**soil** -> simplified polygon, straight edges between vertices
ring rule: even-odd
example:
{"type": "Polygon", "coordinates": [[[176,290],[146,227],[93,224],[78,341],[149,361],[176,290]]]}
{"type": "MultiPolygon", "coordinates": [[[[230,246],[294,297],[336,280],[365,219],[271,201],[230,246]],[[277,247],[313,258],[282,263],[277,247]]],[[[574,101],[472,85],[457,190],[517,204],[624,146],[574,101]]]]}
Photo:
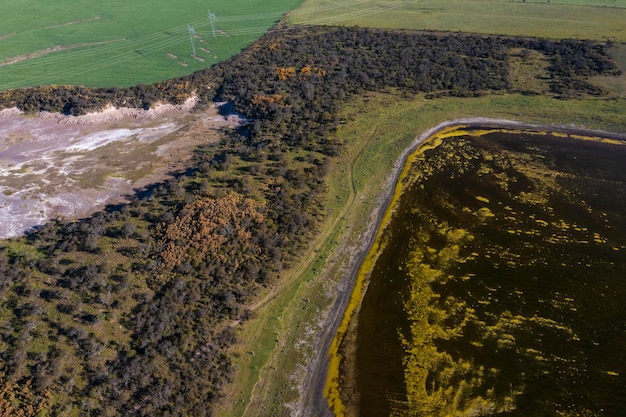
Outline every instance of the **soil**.
{"type": "Polygon", "coordinates": [[[162,105],[150,110],[119,108],[108,108],[103,111],[76,117],[50,113],[40,113],[36,115],[25,115],[16,109],[0,110],[0,239],[20,235],[32,228],[56,217],[74,219],[88,216],[110,204],[122,203],[137,190],[149,184],[160,182],[178,170],[184,169],[194,149],[199,145],[219,140],[221,128],[242,124],[245,120],[235,115],[223,116],[218,113],[221,102],[204,111],[193,111],[197,100],[191,98],[183,106],[162,105]]]}
{"type": "Polygon", "coordinates": [[[0,62],[0,67],[10,65],[27,60],[38,58],[42,56],[47,55],[51,53],[57,52],[69,49],[79,48],[89,46],[101,45],[114,42],[117,42],[123,39],[114,39],[110,40],[98,42],[85,43],[69,45],[58,45],[40,50],[36,51],[23,55],[16,56],[0,62]]]}

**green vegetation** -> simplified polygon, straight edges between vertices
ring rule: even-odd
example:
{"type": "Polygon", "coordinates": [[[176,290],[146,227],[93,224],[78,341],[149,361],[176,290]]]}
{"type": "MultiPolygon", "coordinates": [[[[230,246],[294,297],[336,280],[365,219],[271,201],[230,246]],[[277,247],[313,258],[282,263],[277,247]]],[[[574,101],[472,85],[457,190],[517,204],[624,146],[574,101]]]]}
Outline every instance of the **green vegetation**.
{"type": "Polygon", "coordinates": [[[418,30],[461,31],[471,33],[500,34],[516,36],[528,36],[563,39],[567,38],[626,41],[626,33],[623,22],[626,21],[626,0],[620,0],[486,0],[451,0],[389,1],[381,2],[372,0],[358,1],[306,0],[298,10],[287,18],[288,23],[305,24],[355,25],[369,27],[418,30]]]}
{"type": "Polygon", "coordinates": [[[194,72],[235,55],[265,32],[281,18],[283,14],[297,6],[301,0],[285,0],[269,2],[257,0],[247,1],[245,5],[222,0],[209,3],[197,0],[186,0],[173,3],[167,0],[142,1],[130,1],[115,0],[106,2],[54,0],[36,1],[20,0],[0,3],[0,91],[18,87],[57,84],[96,86],[126,86],[151,83],[194,72]],[[194,28],[196,34],[195,45],[197,58],[193,57],[188,25],[194,28]],[[208,17],[209,9],[217,17],[215,37],[208,17]]]}
{"type": "Polygon", "coordinates": [[[425,92],[431,98],[446,95],[461,97],[500,91],[521,92],[525,94],[553,94],[563,98],[590,95],[601,96],[606,92],[589,82],[590,77],[616,75],[620,72],[615,61],[607,53],[610,45],[576,40],[553,41],[514,37],[386,31],[356,28],[296,28],[276,30],[258,45],[268,49],[261,52],[252,47],[249,54],[269,64],[262,66],[240,58],[229,60],[191,75],[146,86],[142,85],[125,89],[113,88],[89,89],[82,87],[54,86],[12,90],[0,93],[0,105],[7,107],[15,106],[27,112],[44,110],[76,115],[108,106],[130,105],[147,108],[162,101],[180,103],[195,94],[206,107],[217,93],[255,121],[251,126],[250,133],[263,143],[268,132],[281,137],[289,144],[306,144],[329,155],[335,155],[340,146],[321,134],[337,124],[336,112],[343,101],[356,92],[377,89],[381,85],[401,88],[408,92],[425,92]],[[533,78],[533,63],[541,64],[534,84],[524,83],[524,79],[533,78]],[[300,30],[308,36],[303,38],[295,36],[300,30]],[[299,88],[293,95],[284,89],[299,88]],[[286,50],[293,52],[294,56],[284,56],[286,50]],[[236,64],[242,67],[235,70],[228,66],[236,64]],[[318,36],[315,42],[309,42],[310,36],[318,36]],[[294,114],[294,109],[303,109],[301,114],[294,114]],[[304,117],[302,125],[293,121],[304,117]],[[316,96],[331,99],[326,101],[318,100],[316,96]],[[259,85],[250,89],[249,84],[259,85]]]}
{"type": "MultiPolygon", "coordinates": [[[[199,91],[201,105],[217,98],[230,101],[253,122],[237,131],[226,132],[222,143],[201,146],[188,170],[141,193],[132,204],[77,222],[54,222],[24,239],[3,243],[0,254],[3,300],[0,314],[10,319],[2,330],[2,377],[7,391],[22,387],[35,390],[51,413],[128,415],[211,414],[219,397],[227,392],[225,415],[285,414],[286,404],[300,398],[292,379],[311,352],[321,313],[327,311],[352,254],[360,247],[369,213],[376,205],[391,166],[416,133],[452,117],[498,115],[530,121],[548,120],[606,127],[616,120],[613,130],[625,131],[623,99],[611,99],[589,82],[589,77],[616,72],[604,46],[588,42],[537,42],[521,39],[453,34],[420,34],[350,28],[280,28],[233,58],[196,74],[153,86],[114,90],[56,88],[11,91],[1,96],[3,105],[16,105],[33,112],[44,107],[76,114],[127,98],[147,107],[158,100],[178,102],[199,91]],[[551,77],[523,90],[509,78],[512,61],[508,51],[522,48],[547,65],[538,72],[551,77]],[[354,251],[335,251],[346,244],[354,251]]],[[[32,406],[27,399],[14,408],[32,406]]]]}

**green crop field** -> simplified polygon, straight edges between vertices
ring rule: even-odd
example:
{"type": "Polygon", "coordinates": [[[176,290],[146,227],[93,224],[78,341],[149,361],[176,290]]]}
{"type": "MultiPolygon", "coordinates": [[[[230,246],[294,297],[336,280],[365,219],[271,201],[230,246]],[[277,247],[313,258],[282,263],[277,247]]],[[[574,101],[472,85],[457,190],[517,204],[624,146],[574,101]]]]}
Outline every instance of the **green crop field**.
{"type": "Polygon", "coordinates": [[[288,23],[307,24],[337,24],[341,25],[401,29],[456,31],[555,38],[572,38],[602,40],[609,39],[626,43],[626,0],[383,0],[346,0],[337,2],[333,0],[305,0],[300,8],[287,19],[288,23]]]}
{"type": "Polygon", "coordinates": [[[218,0],[209,2],[196,0],[135,0],[131,1],[113,0],[95,2],[91,0],[12,0],[0,2],[0,90],[26,86],[57,84],[77,84],[91,86],[126,86],[163,80],[191,73],[234,55],[265,32],[287,12],[300,4],[302,0],[280,0],[269,2],[265,0],[218,0]],[[189,26],[193,29],[196,57],[193,56],[189,26]],[[208,12],[215,14],[215,37],[208,12]]]}
{"type": "Polygon", "coordinates": [[[174,3],[168,0],[148,0],[95,2],[88,0],[40,0],[0,1],[0,90],[27,86],[57,84],[78,84],[90,86],[124,86],[154,82],[194,72],[236,54],[288,13],[287,23],[356,25],[378,27],[476,32],[563,38],[611,39],[626,42],[626,0],[339,0],[282,0],[270,2],[263,0],[216,1],[208,3],[197,0],[184,0],[174,3]],[[215,16],[215,34],[208,15],[210,10],[215,16]]]}

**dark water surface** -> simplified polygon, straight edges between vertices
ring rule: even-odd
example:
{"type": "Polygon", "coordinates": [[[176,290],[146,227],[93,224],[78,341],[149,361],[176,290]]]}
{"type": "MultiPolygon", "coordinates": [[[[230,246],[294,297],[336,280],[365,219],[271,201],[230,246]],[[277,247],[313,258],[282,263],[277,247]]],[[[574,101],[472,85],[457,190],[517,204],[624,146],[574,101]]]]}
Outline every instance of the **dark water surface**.
{"type": "Polygon", "coordinates": [[[447,139],[416,162],[411,184],[403,194],[384,236],[385,247],[377,260],[359,315],[356,361],[360,416],[414,415],[418,416],[465,415],[544,416],[626,416],[626,146],[545,135],[492,133],[480,136],[464,136],[447,139]]]}

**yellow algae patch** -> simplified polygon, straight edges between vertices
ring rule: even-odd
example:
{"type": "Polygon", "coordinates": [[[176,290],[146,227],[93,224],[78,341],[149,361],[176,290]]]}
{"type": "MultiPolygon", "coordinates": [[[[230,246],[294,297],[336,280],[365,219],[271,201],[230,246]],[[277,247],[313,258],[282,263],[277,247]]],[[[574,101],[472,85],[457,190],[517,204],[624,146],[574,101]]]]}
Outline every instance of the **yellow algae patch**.
{"type": "Polygon", "coordinates": [[[621,140],[605,138],[603,138],[602,137],[601,142],[609,144],[620,145],[626,145],[626,142],[621,140]]]}
{"type": "MultiPolygon", "coordinates": [[[[429,284],[449,276],[445,274],[445,270],[454,268],[455,263],[462,262],[459,253],[462,246],[475,238],[467,230],[450,227],[447,223],[443,222],[435,225],[432,233],[444,240],[443,248],[435,252],[426,250],[427,257],[422,250],[411,249],[413,256],[405,261],[404,269],[410,278],[409,295],[404,307],[411,322],[409,335],[400,335],[405,349],[404,367],[405,371],[404,377],[407,397],[406,407],[415,415],[469,415],[481,409],[485,410],[496,411],[497,405],[494,390],[484,396],[482,391],[485,380],[485,368],[474,366],[470,361],[462,359],[454,359],[448,353],[439,351],[433,342],[437,340],[450,340],[462,337],[464,328],[471,322],[477,322],[476,312],[466,302],[450,297],[441,300],[429,284]],[[432,410],[440,410],[437,414],[432,414],[432,410]]],[[[391,415],[405,415],[403,411],[392,409],[391,415]]],[[[467,274],[462,280],[470,279],[475,274],[467,274]]],[[[478,256],[477,252],[469,256],[478,256]]]]}
{"type": "MultiPolygon", "coordinates": [[[[593,135],[584,135],[573,133],[567,133],[559,131],[529,130],[524,130],[508,128],[494,128],[492,129],[482,129],[459,130],[459,134],[449,136],[460,136],[464,135],[471,136],[481,136],[493,133],[519,134],[524,133],[541,136],[548,136],[548,135],[561,138],[568,138],[580,140],[584,140],[616,145],[626,145],[626,141],[623,140],[593,135]]],[[[459,126],[459,128],[465,129],[467,126],[459,126]]]]}
{"type": "MultiPolygon", "coordinates": [[[[431,301],[437,298],[430,287],[425,281],[430,278],[423,275],[424,268],[420,265],[413,265],[416,269],[413,275],[410,298],[405,308],[409,312],[412,320],[410,337],[401,337],[406,351],[404,363],[408,408],[416,415],[427,413],[431,415],[470,415],[478,409],[496,411],[496,402],[493,393],[483,396],[479,394],[485,378],[485,371],[483,367],[476,367],[469,361],[462,359],[454,359],[448,353],[439,351],[433,343],[433,339],[451,339],[459,337],[467,323],[477,319],[474,310],[465,303],[448,297],[440,308],[431,301]],[[439,410],[437,414],[431,414],[432,410],[439,410]]],[[[391,415],[404,415],[402,411],[392,410],[391,415]]]]}
{"type": "Polygon", "coordinates": [[[446,236],[449,241],[452,242],[456,243],[467,239],[471,240],[473,237],[469,231],[465,229],[459,228],[454,228],[456,229],[451,229],[447,231],[446,236]]]}
{"type": "Polygon", "coordinates": [[[414,268],[410,274],[414,278],[418,278],[423,280],[428,283],[432,282],[439,279],[443,274],[441,270],[437,269],[433,269],[430,265],[426,264],[420,264],[414,268]]]}
{"type": "MultiPolygon", "coordinates": [[[[470,136],[477,137],[482,136],[493,133],[500,133],[504,131],[505,131],[505,129],[495,128],[491,129],[472,129],[467,131],[463,131],[463,136],[470,136]]],[[[459,135],[455,135],[457,136],[461,136],[460,133],[459,135]]]]}
{"type": "MultiPolygon", "coordinates": [[[[470,132],[462,130],[463,126],[454,126],[442,130],[427,138],[416,151],[408,155],[397,182],[390,202],[383,215],[372,246],[360,268],[355,281],[354,288],[343,318],[329,350],[329,366],[324,393],[335,416],[340,417],[345,416],[345,406],[341,399],[341,390],[339,378],[341,360],[340,345],[345,336],[351,320],[361,303],[365,291],[366,281],[380,252],[382,235],[393,214],[396,205],[405,188],[416,179],[412,172],[414,163],[423,156],[424,152],[438,147],[445,138],[456,137],[466,135],[470,132]]],[[[413,269],[412,273],[417,274],[428,280],[436,280],[442,276],[442,272],[427,265],[423,265],[413,269]]],[[[448,227],[444,227],[451,241],[456,242],[470,238],[468,232],[461,229],[448,230],[448,227]]],[[[440,253],[440,262],[446,264],[458,256],[458,245],[440,253]]],[[[472,135],[485,134],[493,132],[489,130],[480,132],[472,131],[472,135]]],[[[423,256],[423,252],[413,251],[416,260],[423,256]]]]}
{"type": "Polygon", "coordinates": [[[607,243],[607,239],[603,237],[598,233],[594,231],[593,238],[596,243],[607,243]]]}
{"type": "Polygon", "coordinates": [[[529,204],[547,204],[548,200],[547,201],[547,196],[543,194],[532,193],[526,192],[520,192],[518,196],[519,200],[523,202],[529,204]]]}
{"type": "Polygon", "coordinates": [[[482,175],[492,173],[493,171],[491,168],[486,165],[482,164],[479,168],[477,172],[477,174],[482,175]]]}
{"type": "Polygon", "coordinates": [[[489,203],[489,199],[486,198],[481,196],[475,196],[476,200],[486,203],[489,203]]]}
{"type": "MultiPolygon", "coordinates": [[[[360,305],[365,290],[366,278],[370,273],[381,250],[381,241],[382,227],[377,233],[376,238],[368,254],[362,264],[357,275],[352,293],[343,318],[329,349],[329,361],[327,377],[324,391],[324,395],[328,402],[336,417],[343,417],[345,414],[345,406],[341,400],[340,383],[340,368],[342,357],[340,350],[340,345],[349,327],[350,321],[360,305]]],[[[391,210],[391,206],[387,210],[391,210]]]]}
{"type": "Polygon", "coordinates": [[[479,218],[484,220],[485,219],[491,217],[495,217],[495,215],[490,209],[486,207],[481,207],[476,213],[476,214],[479,218]]]}
{"type": "Polygon", "coordinates": [[[570,137],[574,139],[592,141],[609,144],[616,145],[626,145],[626,141],[617,139],[601,137],[599,136],[588,136],[576,134],[571,134],[570,137]]]}
{"type": "Polygon", "coordinates": [[[571,229],[569,228],[572,226],[560,218],[559,220],[551,223],[552,226],[558,229],[565,230],[571,229]]]}

